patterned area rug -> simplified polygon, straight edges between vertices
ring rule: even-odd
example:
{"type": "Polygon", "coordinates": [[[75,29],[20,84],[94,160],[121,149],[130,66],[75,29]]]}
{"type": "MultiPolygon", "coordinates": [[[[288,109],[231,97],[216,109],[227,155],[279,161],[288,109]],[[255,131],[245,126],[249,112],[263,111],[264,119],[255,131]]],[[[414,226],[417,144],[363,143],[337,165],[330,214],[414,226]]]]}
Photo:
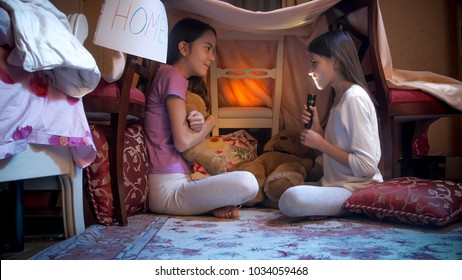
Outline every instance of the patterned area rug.
{"type": "Polygon", "coordinates": [[[241,210],[240,219],[231,221],[205,216],[188,217],[147,214],[141,214],[130,217],[128,227],[94,225],[89,227],[81,234],[58,243],[35,255],[30,259],[103,259],[108,260],[117,259],[208,260],[249,259],[253,260],[298,259],[333,260],[390,260],[413,259],[442,259],[447,260],[462,259],[462,223],[460,222],[438,229],[407,226],[369,220],[354,216],[340,219],[336,218],[296,219],[283,216],[278,210],[270,209],[245,208],[241,210]]]}

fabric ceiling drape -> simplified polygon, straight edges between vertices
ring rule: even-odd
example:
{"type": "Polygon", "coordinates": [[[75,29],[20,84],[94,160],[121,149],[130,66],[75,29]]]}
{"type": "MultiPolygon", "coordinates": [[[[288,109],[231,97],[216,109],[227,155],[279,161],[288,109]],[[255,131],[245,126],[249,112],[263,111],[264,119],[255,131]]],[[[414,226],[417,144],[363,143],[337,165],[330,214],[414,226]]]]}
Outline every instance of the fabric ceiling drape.
{"type": "MultiPolygon", "coordinates": [[[[217,29],[219,39],[222,34],[235,30],[258,34],[283,34],[285,39],[284,47],[283,94],[281,105],[281,114],[285,128],[302,129],[302,124],[300,118],[300,114],[308,92],[318,93],[317,104],[319,111],[325,114],[327,103],[327,95],[317,89],[308,75],[308,64],[306,60],[306,47],[312,38],[327,31],[327,21],[323,13],[341,0],[319,0],[302,3],[298,0],[285,0],[283,5],[296,4],[297,5],[266,12],[249,11],[219,0],[191,0],[173,1],[163,0],[164,4],[167,10],[170,27],[174,25],[179,19],[188,16],[197,18],[209,23],[217,29]]],[[[387,80],[394,87],[420,88],[444,100],[456,108],[462,111],[462,82],[430,73],[423,74],[416,71],[406,71],[393,69],[390,52],[379,7],[379,20],[378,29],[381,58],[387,80]],[[419,81],[423,77],[428,81],[419,81]]],[[[242,61],[246,61],[244,57],[259,57],[260,49],[247,47],[239,50],[233,50],[234,60],[241,60],[238,54],[243,53],[242,61]]],[[[367,29],[367,10],[363,9],[352,16],[355,22],[366,35],[367,29]]],[[[228,46],[218,41],[217,52],[225,53],[228,46]]],[[[225,97],[220,100],[220,106],[230,106],[225,103],[233,98],[225,97]]],[[[260,99],[250,92],[250,99],[260,99]]],[[[265,103],[265,100],[261,99],[257,102],[265,103]]]]}
{"type": "MultiPolygon", "coordinates": [[[[173,26],[178,20],[186,16],[195,17],[209,23],[217,29],[218,35],[217,57],[224,62],[235,64],[246,62],[253,64],[248,67],[263,64],[275,64],[275,59],[270,61],[266,58],[261,58],[262,49],[268,49],[268,54],[272,54],[274,48],[270,46],[250,47],[244,43],[237,42],[229,44],[220,43],[220,35],[235,30],[243,32],[263,34],[283,34],[285,39],[284,48],[283,93],[281,111],[284,128],[302,129],[300,115],[302,108],[299,104],[304,104],[308,92],[320,93],[308,76],[308,64],[306,60],[306,47],[311,38],[327,31],[327,22],[322,14],[341,0],[319,0],[301,4],[293,7],[266,12],[256,12],[243,9],[222,1],[212,0],[195,1],[191,0],[183,0],[181,1],[163,1],[168,13],[169,26],[173,26]],[[249,62],[252,58],[260,61],[256,61],[249,62]],[[233,54],[231,61],[229,54],[233,54]]],[[[271,91],[264,92],[260,89],[249,93],[246,101],[254,103],[246,106],[267,104],[271,91]]],[[[221,106],[242,105],[238,102],[245,102],[233,97],[233,91],[223,93],[219,100],[221,106]]],[[[323,99],[321,93],[318,102],[318,107],[324,112],[323,107],[327,106],[327,98],[323,99]]]]}

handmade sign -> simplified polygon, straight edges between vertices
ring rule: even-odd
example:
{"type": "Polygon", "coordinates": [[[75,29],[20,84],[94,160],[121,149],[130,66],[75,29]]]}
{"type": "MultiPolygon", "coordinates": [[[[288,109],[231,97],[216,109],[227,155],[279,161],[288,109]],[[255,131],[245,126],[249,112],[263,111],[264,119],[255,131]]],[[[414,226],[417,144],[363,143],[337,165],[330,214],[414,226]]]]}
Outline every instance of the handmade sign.
{"type": "Polygon", "coordinates": [[[94,39],[94,43],[104,47],[158,61],[164,63],[166,62],[168,39],[168,22],[165,8],[160,0],[106,0],[103,5],[100,17],[97,26],[94,39]]]}

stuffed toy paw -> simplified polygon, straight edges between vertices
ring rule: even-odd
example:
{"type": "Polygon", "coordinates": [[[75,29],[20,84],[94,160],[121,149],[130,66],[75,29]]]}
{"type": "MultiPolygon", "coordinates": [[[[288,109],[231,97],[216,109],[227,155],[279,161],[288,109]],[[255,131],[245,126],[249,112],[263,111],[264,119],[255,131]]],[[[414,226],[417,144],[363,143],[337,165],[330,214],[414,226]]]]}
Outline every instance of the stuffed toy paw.
{"type": "Polygon", "coordinates": [[[271,138],[265,145],[262,154],[255,159],[238,163],[231,170],[243,170],[251,172],[257,179],[260,188],[256,197],[252,200],[246,203],[245,206],[253,206],[260,203],[270,207],[277,207],[278,200],[284,191],[291,187],[302,184],[307,181],[316,181],[320,179],[323,173],[320,161],[316,160],[321,154],[319,151],[311,149],[302,145],[299,140],[300,131],[292,130],[282,130],[271,138]]]}
{"type": "MultiPolygon", "coordinates": [[[[267,198],[272,202],[277,202],[283,193],[289,188],[296,185],[300,185],[304,183],[307,175],[306,170],[310,168],[307,166],[303,166],[301,162],[290,162],[279,165],[268,177],[265,182],[263,190],[267,198]]],[[[310,162],[307,162],[308,165],[312,164],[311,160],[310,162]]]]}

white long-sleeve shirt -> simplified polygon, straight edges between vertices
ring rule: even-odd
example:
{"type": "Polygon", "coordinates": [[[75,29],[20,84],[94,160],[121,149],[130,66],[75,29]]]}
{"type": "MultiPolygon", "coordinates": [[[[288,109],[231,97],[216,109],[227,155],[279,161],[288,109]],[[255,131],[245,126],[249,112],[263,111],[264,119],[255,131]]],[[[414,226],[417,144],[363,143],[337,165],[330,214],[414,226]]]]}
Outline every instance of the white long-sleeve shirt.
{"type": "Polygon", "coordinates": [[[323,156],[324,175],[320,182],[324,186],[341,186],[353,191],[355,191],[371,183],[384,181],[378,167],[381,155],[380,141],[378,127],[377,117],[375,107],[366,91],[358,85],[354,85],[346,91],[338,104],[331,109],[325,132],[325,139],[334,145],[349,153],[349,163],[350,167],[347,167],[325,154],[323,156]]]}

